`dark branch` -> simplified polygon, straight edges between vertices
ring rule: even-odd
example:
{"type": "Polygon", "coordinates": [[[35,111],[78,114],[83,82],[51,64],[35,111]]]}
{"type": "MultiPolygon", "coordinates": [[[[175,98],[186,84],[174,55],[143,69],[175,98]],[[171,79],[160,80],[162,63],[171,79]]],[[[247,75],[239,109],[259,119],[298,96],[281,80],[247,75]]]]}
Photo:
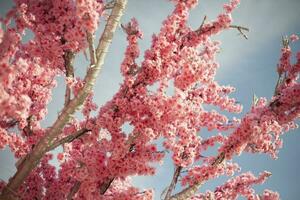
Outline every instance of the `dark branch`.
{"type": "Polygon", "coordinates": [[[89,131],[91,131],[85,128],[79,130],[78,131],[71,135],[69,135],[59,140],[54,142],[53,144],[49,146],[48,151],[50,151],[63,144],[68,143],[69,143],[80,137],[87,132],[89,131]]]}
{"type": "Polygon", "coordinates": [[[18,122],[19,121],[15,119],[11,119],[9,120],[4,120],[0,121],[0,125],[1,127],[6,129],[9,128],[13,128],[18,122]]]}
{"type": "Polygon", "coordinates": [[[181,172],[182,168],[181,166],[176,166],[173,176],[172,180],[169,186],[166,194],[164,199],[167,200],[169,199],[172,193],[172,192],[174,189],[178,180],[179,176],[181,172]]]}
{"type": "Polygon", "coordinates": [[[200,33],[204,25],[207,18],[207,16],[204,16],[203,20],[200,26],[195,32],[200,33]]]}
{"type": "Polygon", "coordinates": [[[249,32],[249,28],[244,27],[236,25],[231,25],[228,27],[232,28],[237,29],[240,33],[245,39],[248,39],[247,35],[242,31],[246,31],[249,32]]]}
{"type": "MultiPolygon", "coordinates": [[[[165,200],[181,200],[190,198],[201,186],[204,183],[202,182],[196,182],[195,184],[184,189],[176,194],[173,195],[169,198],[165,200]]],[[[223,152],[221,152],[213,161],[211,164],[211,166],[216,167],[222,163],[225,159],[225,153],[223,152]]]]}
{"type": "Polygon", "coordinates": [[[111,178],[110,178],[106,181],[100,186],[100,194],[102,195],[106,194],[105,193],[108,189],[112,183],[114,181],[115,177],[111,178]]]}
{"type": "Polygon", "coordinates": [[[72,200],[73,196],[77,193],[80,187],[81,183],[82,182],[77,181],[76,182],[71,189],[71,190],[67,197],[67,200],[72,200]]]}
{"type": "Polygon", "coordinates": [[[33,120],[34,122],[34,117],[35,116],[31,115],[26,119],[27,121],[27,125],[23,128],[23,132],[25,136],[30,136],[33,134],[32,125],[33,120]]]}

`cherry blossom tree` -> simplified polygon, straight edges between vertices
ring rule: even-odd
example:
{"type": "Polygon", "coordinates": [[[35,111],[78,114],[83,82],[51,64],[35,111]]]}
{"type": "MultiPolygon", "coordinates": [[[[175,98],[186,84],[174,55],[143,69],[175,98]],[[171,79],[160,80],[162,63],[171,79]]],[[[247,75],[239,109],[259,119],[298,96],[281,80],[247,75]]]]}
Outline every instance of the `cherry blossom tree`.
{"type": "Polygon", "coordinates": [[[153,199],[155,193],[150,189],[141,190],[131,184],[130,177],[134,175],[155,175],[155,168],[152,163],[162,162],[167,151],[171,153],[175,169],[171,183],[161,195],[166,200],[197,199],[201,200],[216,199],[236,199],[239,195],[251,200],[268,200],[279,199],[279,194],[267,189],[261,194],[256,194],[252,185],[263,183],[272,173],[265,171],[256,176],[250,172],[235,175],[241,168],[231,159],[245,152],[268,154],[275,159],[282,144],[281,135],[292,129],[298,128],[295,121],[300,115],[300,85],[298,79],[300,68],[300,52],[296,56],[296,62],[291,63],[292,52],[290,45],[298,39],[298,35],[283,38],[280,61],[277,67],[278,79],[272,99],[254,97],[251,109],[240,119],[230,119],[219,111],[205,109],[205,105],[212,105],[230,113],[240,113],[243,107],[229,94],[235,91],[235,87],[220,85],[215,79],[216,72],[220,65],[216,59],[221,44],[213,38],[227,29],[235,29],[247,39],[247,28],[233,23],[231,15],[238,5],[240,0],[230,0],[215,20],[209,22],[205,17],[196,30],[187,25],[190,10],[197,5],[198,0],[172,0],[175,9],[164,21],[158,34],[153,35],[151,46],[145,53],[143,61],[137,62],[140,52],[138,41],[144,37],[136,19],[120,25],[127,37],[128,43],[120,69],[124,80],[116,94],[103,106],[99,108],[93,100],[93,87],[102,67],[115,31],[126,6],[127,0],[115,0],[110,2],[99,0],[15,0],[15,5],[1,21],[0,38],[0,148],[9,147],[16,159],[17,172],[8,181],[0,183],[0,200],[23,199],[61,199],[138,200],[153,199]],[[53,125],[47,128],[41,126],[41,121],[47,117],[47,107],[58,76],[64,76],[66,84],[64,106],[53,125]],[[75,57],[82,51],[87,51],[90,64],[83,80],[76,75],[73,63],[75,57]],[[230,177],[224,184],[203,194],[198,189],[209,180],[214,179],[224,174],[230,177]],[[60,165],[55,167],[49,163],[53,156],[50,152],[58,147],[63,147],[63,151],[57,155],[60,165]],[[201,138],[201,131],[205,128],[220,133],[205,139],[201,138]],[[217,155],[203,156],[202,152],[215,146],[219,147],[217,155]],[[27,42],[22,42],[26,28],[35,36],[27,42]],[[129,134],[125,134],[121,127],[127,122],[134,128],[129,134]],[[99,40],[95,42],[95,32],[99,26],[105,27],[99,40]],[[75,119],[74,114],[81,110],[84,120],[75,119]],[[163,138],[163,149],[158,149],[156,141],[163,138]],[[158,88],[155,92],[147,89],[154,84],[158,84],[158,88]],[[174,187],[179,184],[182,188],[181,192],[175,193],[174,187]],[[173,86],[174,94],[169,96],[166,91],[173,86]],[[97,115],[92,115],[91,111],[96,111],[97,115]]]}

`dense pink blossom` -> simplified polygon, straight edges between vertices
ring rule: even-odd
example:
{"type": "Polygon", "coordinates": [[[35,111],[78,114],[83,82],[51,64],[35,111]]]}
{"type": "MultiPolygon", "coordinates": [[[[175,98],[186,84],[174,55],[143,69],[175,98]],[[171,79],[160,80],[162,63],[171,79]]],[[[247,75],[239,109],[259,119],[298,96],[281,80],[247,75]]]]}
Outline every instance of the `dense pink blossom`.
{"type": "MultiPolygon", "coordinates": [[[[124,80],[116,94],[104,105],[98,108],[93,99],[93,93],[89,93],[83,104],[83,119],[71,118],[54,141],[59,141],[83,130],[85,132],[65,142],[56,157],[49,153],[45,154],[40,163],[30,174],[17,192],[24,199],[66,199],[73,189],[78,187],[73,195],[73,199],[126,200],[134,199],[141,200],[151,199],[155,196],[152,190],[141,190],[131,185],[130,177],[136,175],[154,175],[156,171],[155,163],[162,163],[164,157],[169,151],[176,167],[186,168],[187,173],[182,175],[181,184],[188,187],[214,179],[222,175],[231,176],[229,180],[212,192],[195,195],[189,199],[206,199],[212,196],[216,199],[235,199],[240,195],[250,199],[279,200],[279,193],[266,190],[260,196],[254,193],[251,185],[263,183],[270,174],[264,171],[258,178],[249,172],[233,177],[241,168],[230,159],[243,152],[266,153],[275,158],[282,145],[281,134],[297,127],[295,120],[299,119],[300,107],[300,87],[298,79],[300,68],[300,53],[296,54],[296,64],[291,63],[292,50],[289,44],[299,39],[296,35],[286,38],[281,51],[281,57],[277,68],[279,79],[272,99],[258,98],[242,119],[228,117],[223,113],[240,113],[243,107],[236,99],[230,96],[235,90],[233,86],[221,85],[214,79],[220,66],[216,59],[221,43],[212,37],[229,28],[233,21],[231,15],[238,5],[240,0],[232,0],[223,6],[224,10],[212,21],[204,22],[196,31],[188,26],[189,11],[198,4],[198,0],[173,0],[175,7],[172,13],[164,20],[160,32],[153,36],[150,48],[146,50],[142,61],[138,62],[140,52],[138,41],[143,35],[135,18],[122,26],[128,43],[120,69],[124,80]],[[202,156],[207,149],[218,146],[218,156],[202,156]],[[198,133],[204,129],[219,132],[206,138],[198,133]],[[59,161],[58,170],[48,162],[54,157],[59,161]],[[133,128],[128,134],[122,128],[127,123],[133,128]],[[162,139],[163,147],[159,148],[156,144],[158,139],[162,139]],[[157,90],[149,90],[154,84],[159,85],[157,90]],[[168,94],[168,88],[174,89],[174,94],[168,94]],[[208,107],[214,106],[215,110],[208,107]]],[[[66,56],[84,51],[88,47],[87,34],[94,34],[98,27],[100,16],[105,15],[106,10],[104,1],[98,0],[44,0],[40,1],[28,0],[15,0],[16,5],[1,22],[6,26],[5,30],[0,29],[0,148],[9,147],[18,159],[15,167],[20,168],[26,156],[43,137],[47,136],[49,128],[43,128],[40,123],[47,115],[47,108],[58,76],[64,76],[67,88],[73,97],[77,97],[87,84],[86,80],[75,76],[67,76],[66,56]],[[26,43],[22,43],[22,35],[26,28],[33,32],[33,37],[26,43]],[[16,26],[11,25],[14,19],[16,26]]],[[[5,183],[0,183],[0,191],[5,187],[5,183]]]]}
{"type": "Polygon", "coordinates": [[[251,187],[255,184],[261,184],[266,181],[267,178],[271,175],[270,172],[265,171],[258,176],[260,177],[255,177],[252,173],[248,172],[235,177],[230,179],[224,184],[220,186],[216,187],[216,188],[213,192],[211,191],[207,191],[207,192],[203,194],[199,194],[192,198],[190,199],[193,200],[204,200],[208,198],[219,200],[226,199],[232,199],[232,200],[236,199],[240,196],[242,196],[250,200],[261,200],[261,199],[265,200],[269,199],[276,200],[280,199],[278,193],[273,192],[269,190],[264,190],[263,194],[261,195],[255,194],[255,190],[251,187]]]}

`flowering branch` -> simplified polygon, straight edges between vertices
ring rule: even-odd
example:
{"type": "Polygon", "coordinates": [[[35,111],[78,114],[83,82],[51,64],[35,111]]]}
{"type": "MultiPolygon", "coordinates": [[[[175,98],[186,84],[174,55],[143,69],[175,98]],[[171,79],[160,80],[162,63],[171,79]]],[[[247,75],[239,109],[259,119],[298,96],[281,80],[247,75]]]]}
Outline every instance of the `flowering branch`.
{"type": "MultiPolygon", "coordinates": [[[[186,188],[180,192],[170,197],[164,199],[167,200],[184,200],[189,198],[193,196],[199,189],[202,186],[203,182],[198,182],[193,185],[186,188]]],[[[222,163],[223,162],[225,158],[224,155],[225,155],[224,153],[220,153],[213,161],[211,164],[211,166],[215,167],[222,163]]]]}
{"type": "Polygon", "coordinates": [[[73,134],[67,136],[59,140],[58,140],[55,142],[50,146],[49,145],[48,151],[50,151],[56,148],[61,145],[65,144],[66,143],[71,143],[71,142],[85,134],[85,133],[91,131],[85,128],[79,130],[73,134]]]}
{"type": "MultiPolygon", "coordinates": [[[[300,108],[300,98],[295,98],[291,99],[291,97],[297,97],[300,91],[299,85],[296,81],[293,85],[289,85],[293,78],[295,81],[298,77],[294,75],[299,73],[299,65],[300,57],[297,57],[297,63],[293,66],[290,65],[289,58],[291,56],[288,44],[289,41],[284,40],[283,43],[282,55],[278,68],[279,74],[284,74],[288,77],[291,77],[289,82],[283,81],[277,82],[276,87],[276,92],[269,104],[263,99],[256,99],[250,112],[246,114],[242,122],[228,138],[225,142],[219,149],[219,154],[210,165],[215,168],[217,167],[226,160],[232,159],[233,155],[238,154],[238,155],[243,151],[254,152],[252,153],[261,152],[270,153],[272,157],[276,158],[276,149],[281,148],[281,141],[279,140],[279,136],[282,132],[281,127],[289,123],[291,123],[299,116],[300,108]],[[267,135],[272,133],[275,138],[275,142],[271,141],[261,141],[259,135],[267,135]],[[269,127],[268,130],[266,127],[267,123],[269,127]]],[[[195,181],[194,184],[186,188],[180,192],[172,196],[169,200],[178,200],[191,198],[204,183],[205,179],[199,181],[195,181]]]]}
{"type": "MultiPolygon", "coordinates": [[[[216,167],[218,166],[226,160],[228,160],[232,158],[233,154],[237,153],[236,151],[240,152],[244,150],[244,149],[239,148],[242,147],[240,146],[247,147],[247,141],[252,139],[253,134],[255,134],[254,128],[251,128],[249,131],[250,134],[243,136],[248,138],[248,140],[247,139],[243,140],[238,140],[234,141],[233,139],[229,140],[231,144],[224,144],[220,149],[222,150],[214,160],[211,164],[212,167],[216,167]]],[[[275,109],[277,110],[281,110],[282,112],[280,113],[288,113],[287,116],[282,119],[282,121],[277,121],[280,123],[278,124],[283,124],[287,123],[286,119],[290,119],[291,120],[298,116],[294,114],[300,111],[299,110],[300,100],[298,99],[297,98],[298,101],[288,107],[285,105],[280,103],[284,101],[284,95],[280,95],[275,101],[279,103],[277,103],[272,107],[274,101],[267,105],[266,104],[266,108],[270,111],[275,109]],[[292,110],[296,112],[289,112],[287,111],[292,110]]],[[[201,181],[199,182],[195,182],[195,184],[186,188],[180,192],[170,197],[168,200],[182,200],[187,199],[193,196],[197,191],[204,183],[205,182],[201,181]]],[[[245,122],[245,120],[240,125],[240,126],[229,136],[233,138],[235,135],[240,134],[239,132],[242,126],[243,128],[247,122],[245,122]]],[[[264,115],[271,114],[264,111],[262,114],[259,118],[254,120],[260,120],[264,115]]],[[[276,112],[272,112],[275,118],[279,119],[279,115],[276,114],[276,112]]],[[[292,94],[287,94],[290,95],[292,94]]]]}
{"type": "MultiPolygon", "coordinates": [[[[223,6],[224,10],[214,21],[206,22],[206,15],[201,24],[196,29],[190,28],[188,21],[190,10],[197,5],[198,0],[174,0],[175,6],[174,10],[163,23],[160,32],[152,37],[151,47],[145,51],[144,60],[139,62],[140,51],[138,41],[143,35],[135,18],[121,27],[127,35],[128,44],[120,70],[125,80],[112,99],[100,108],[97,117],[91,117],[91,112],[97,110],[92,91],[96,78],[101,70],[107,50],[127,0],[100,1],[96,0],[66,1],[57,6],[57,2],[50,0],[49,5],[34,1],[16,3],[16,8],[11,11],[16,24],[16,29],[12,26],[3,43],[0,26],[0,46],[5,47],[0,64],[5,73],[0,74],[0,90],[4,88],[4,95],[0,95],[1,107],[5,107],[0,123],[0,148],[8,145],[19,159],[16,163],[17,173],[10,180],[8,184],[0,183],[1,199],[10,200],[17,198],[14,194],[19,194],[25,199],[65,199],[82,198],[95,199],[103,197],[118,199],[153,199],[152,191],[141,192],[130,183],[130,175],[155,175],[155,167],[150,163],[161,162],[166,151],[173,153],[174,171],[170,185],[165,189],[162,195],[165,200],[176,199],[212,199],[232,195],[242,195],[251,190],[251,183],[263,183],[253,176],[243,176],[230,180],[214,192],[195,195],[201,185],[212,179],[224,174],[231,176],[240,169],[237,164],[231,162],[232,157],[245,151],[255,153],[259,152],[268,153],[275,158],[282,143],[280,136],[289,129],[297,127],[294,122],[300,112],[300,87],[298,79],[300,68],[300,53],[296,65],[290,65],[291,51],[288,47],[290,40],[297,40],[296,36],[284,39],[281,58],[278,67],[279,80],[276,86],[276,91],[271,101],[254,96],[251,109],[242,119],[230,119],[219,111],[207,109],[205,105],[211,105],[231,113],[240,113],[243,107],[233,98],[228,95],[236,89],[230,86],[219,85],[215,78],[219,63],[215,61],[221,45],[211,37],[229,29],[237,29],[243,37],[247,39],[245,32],[250,29],[232,24],[232,11],[239,5],[239,0],[231,0],[223,6]],[[40,123],[44,118],[56,77],[65,72],[68,86],[66,90],[64,107],[53,125],[47,129],[41,128],[40,123]],[[89,66],[84,80],[74,78],[73,62],[75,53],[85,50],[89,51],[89,66]],[[93,40],[98,26],[100,16],[106,16],[106,9],[112,9],[97,47],[93,40]],[[53,155],[46,152],[66,143],[71,143],[56,157],[61,163],[58,171],[49,162],[53,155]],[[218,134],[205,139],[198,135],[202,128],[212,131],[232,131],[231,134],[218,134]],[[31,29],[36,36],[23,46],[20,35],[25,28],[31,29]],[[220,144],[217,155],[205,157],[201,154],[216,143],[220,144]],[[71,120],[82,104],[85,121],[71,120]],[[165,149],[158,151],[156,141],[160,138],[164,138],[163,145],[165,149]],[[129,136],[122,127],[128,123],[134,128],[129,136]],[[173,195],[174,190],[179,181],[185,189],[173,195]],[[11,130],[17,123],[20,134],[13,134],[11,130]],[[174,87],[174,94],[170,96],[167,92],[170,87],[174,87]],[[151,90],[152,85],[158,83],[158,89],[151,90]],[[243,177],[249,178],[248,186],[243,177]],[[236,183],[235,187],[229,186],[232,182],[236,183]],[[223,193],[223,188],[229,189],[223,193]]],[[[277,195],[266,191],[261,198],[265,200],[268,196],[277,195]]],[[[264,173],[263,177],[268,177],[269,173],[264,173]]]]}
{"type": "MultiPolygon", "coordinates": [[[[83,88],[79,92],[77,96],[69,102],[67,106],[65,106],[55,122],[48,132],[37,144],[34,149],[30,152],[25,160],[23,165],[19,168],[14,176],[10,180],[6,187],[10,188],[11,190],[16,191],[30,173],[38,164],[40,160],[43,156],[48,150],[49,146],[52,146],[56,137],[61,133],[61,131],[68,122],[74,113],[84,102],[86,98],[92,90],[96,79],[104,63],[104,60],[109,46],[112,40],[113,35],[117,27],[127,2],[127,0],[116,0],[112,11],[109,17],[106,25],[101,37],[96,51],[96,55],[97,61],[95,65],[91,65],[84,80],[85,84],[83,88]]],[[[0,197],[1,200],[7,200],[14,199],[10,190],[4,188],[0,197]]]]}

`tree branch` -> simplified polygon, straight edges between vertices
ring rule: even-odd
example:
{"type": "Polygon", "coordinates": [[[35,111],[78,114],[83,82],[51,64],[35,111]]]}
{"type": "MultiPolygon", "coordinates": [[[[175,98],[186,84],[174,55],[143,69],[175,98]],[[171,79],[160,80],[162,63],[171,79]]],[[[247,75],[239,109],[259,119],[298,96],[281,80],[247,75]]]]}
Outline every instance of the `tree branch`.
{"type": "Polygon", "coordinates": [[[110,9],[112,9],[114,6],[114,0],[111,1],[107,3],[106,4],[104,7],[105,10],[110,9]]]}
{"type": "Polygon", "coordinates": [[[173,176],[172,180],[169,187],[168,188],[166,195],[164,199],[167,200],[169,199],[172,193],[172,192],[174,189],[178,180],[178,178],[181,172],[182,168],[181,166],[176,166],[173,176]]]}
{"type": "Polygon", "coordinates": [[[93,34],[92,34],[88,32],[87,33],[87,39],[89,46],[89,53],[90,55],[91,65],[94,65],[96,62],[95,48],[94,45],[94,38],[93,34]]]}
{"type": "MultiPolygon", "coordinates": [[[[67,51],[69,52],[65,52],[64,59],[65,63],[66,77],[67,78],[74,78],[74,72],[73,63],[75,56],[75,54],[71,52],[67,51]]],[[[64,106],[67,106],[70,101],[71,97],[71,90],[69,86],[67,85],[66,84],[65,99],[64,106]]]]}
{"type": "Polygon", "coordinates": [[[108,189],[112,183],[114,181],[115,177],[111,178],[110,178],[106,181],[100,186],[100,194],[102,195],[106,194],[105,193],[108,189]]]}
{"type": "MultiPolygon", "coordinates": [[[[100,187],[100,194],[102,195],[106,194],[105,193],[108,189],[116,177],[110,177],[112,178],[108,178],[100,187]]],[[[128,152],[132,152],[133,148],[134,150],[135,143],[134,145],[134,141],[140,134],[139,132],[137,135],[129,137],[127,141],[126,142],[127,146],[128,144],[129,146],[128,152]]]]}
{"type": "MultiPolygon", "coordinates": [[[[112,11],[109,17],[106,25],[99,42],[96,53],[97,62],[93,65],[91,65],[84,80],[85,85],[79,92],[77,96],[69,102],[67,106],[64,107],[57,119],[45,135],[36,145],[33,150],[29,153],[27,158],[24,160],[24,164],[19,168],[13,177],[12,177],[7,185],[7,187],[14,191],[17,191],[19,187],[27,177],[33,169],[37,166],[41,159],[48,150],[49,146],[53,145],[54,139],[61,133],[63,128],[69,121],[71,117],[75,112],[82,105],[94,86],[96,79],[102,68],[106,54],[110,45],[115,31],[122,15],[125,7],[127,3],[127,0],[116,0],[112,11]]],[[[1,200],[10,200],[14,198],[9,190],[4,188],[0,197],[1,200]]]]}
{"type": "MultiPolygon", "coordinates": [[[[279,97],[274,100],[268,105],[270,110],[273,111],[275,116],[278,115],[274,109],[280,109],[280,107],[285,108],[280,112],[284,113],[288,111],[288,115],[296,117],[296,115],[294,115],[300,111],[299,107],[300,103],[299,102],[295,102],[294,104],[288,106],[285,104],[280,102],[285,101],[279,98],[285,98],[281,96],[276,96],[279,97]]],[[[204,182],[196,182],[195,184],[186,188],[180,192],[172,196],[169,200],[182,200],[187,199],[193,196],[204,182]]],[[[225,158],[225,152],[221,152],[215,159],[211,164],[214,168],[224,162],[225,158]]],[[[279,124],[282,124],[287,123],[286,119],[282,119],[282,121],[278,121],[279,124]]],[[[262,117],[264,116],[260,116],[260,118],[262,117]]]]}
{"type": "MultiPolygon", "coordinates": [[[[188,199],[194,195],[202,185],[204,183],[202,182],[196,182],[195,184],[186,188],[180,192],[176,194],[165,200],[184,200],[188,199]]],[[[210,164],[215,167],[222,163],[225,159],[225,154],[226,153],[222,152],[215,158],[215,160],[210,164]]]]}
{"type": "Polygon", "coordinates": [[[195,30],[196,33],[200,33],[203,27],[203,24],[204,26],[206,19],[207,21],[207,16],[205,15],[200,26],[197,30],[195,30]]]}
{"type": "Polygon", "coordinates": [[[18,122],[18,120],[14,119],[11,119],[7,120],[1,120],[0,123],[0,127],[4,128],[5,129],[13,128],[18,122]]]}
{"type": "Polygon", "coordinates": [[[70,192],[67,197],[67,200],[72,200],[72,197],[76,194],[80,187],[81,183],[82,182],[76,181],[72,188],[71,188],[70,192]]]}
{"type": "Polygon", "coordinates": [[[78,131],[71,135],[69,135],[59,140],[58,140],[52,144],[52,145],[48,147],[48,151],[50,151],[54,149],[63,144],[68,143],[69,143],[80,137],[85,133],[91,131],[85,128],[82,129],[78,130],[78,131]]]}
{"type": "Polygon", "coordinates": [[[248,39],[247,35],[242,31],[246,31],[249,32],[249,28],[241,26],[235,25],[231,25],[228,27],[232,28],[237,29],[240,33],[245,39],[248,39]]]}
{"type": "MultiPolygon", "coordinates": [[[[18,199],[19,198],[21,198],[21,195],[17,194],[15,191],[11,190],[8,186],[3,186],[7,189],[10,190],[13,195],[18,199]]],[[[4,180],[0,178],[0,180],[4,182],[5,183],[7,182],[5,181],[4,180]]]]}

